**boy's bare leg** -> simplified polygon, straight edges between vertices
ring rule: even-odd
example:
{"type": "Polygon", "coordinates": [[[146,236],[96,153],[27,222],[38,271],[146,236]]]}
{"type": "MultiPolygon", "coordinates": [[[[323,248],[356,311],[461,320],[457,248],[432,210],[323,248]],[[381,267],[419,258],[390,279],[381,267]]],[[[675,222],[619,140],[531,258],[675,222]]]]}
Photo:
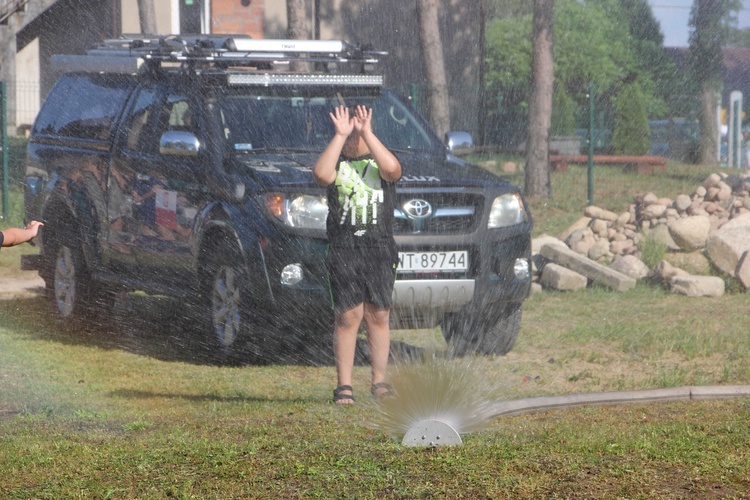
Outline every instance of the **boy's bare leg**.
{"type": "MultiPolygon", "coordinates": [[[[346,311],[337,311],[335,315],[334,334],[334,353],[337,371],[338,386],[347,385],[352,386],[352,376],[358,329],[362,321],[364,308],[362,302],[360,304],[346,311]]],[[[343,399],[336,402],[339,404],[352,404],[353,400],[343,399]]],[[[340,395],[352,395],[351,391],[342,391],[340,395]]]]}
{"type": "MultiPolygon", "coordinates": [[[[384,382],[386,378],[387,368],[389,358],[390,338],[389,320],[390,312],[389,308],[381,308],[369,303],[364,303],[364,318],[367,331],[367,338],[370,355],[370,359],[372,376],[372,384],[384,382]]],[[[382,388],[377,392],[385,392],[388,388],[382,388]]]]}

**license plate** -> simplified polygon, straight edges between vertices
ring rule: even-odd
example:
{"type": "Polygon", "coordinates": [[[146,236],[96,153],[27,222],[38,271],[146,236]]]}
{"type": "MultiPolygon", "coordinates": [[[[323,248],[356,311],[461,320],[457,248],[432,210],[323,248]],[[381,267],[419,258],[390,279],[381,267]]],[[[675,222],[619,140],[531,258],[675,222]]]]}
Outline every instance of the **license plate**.
{"type": "Polygon", "coordinates": [[[399,259],[398,272],[451,272],[466,271],[469,265],[468,252],[464,251],[448,251],[446,252],[399,252],[399,259]]]}

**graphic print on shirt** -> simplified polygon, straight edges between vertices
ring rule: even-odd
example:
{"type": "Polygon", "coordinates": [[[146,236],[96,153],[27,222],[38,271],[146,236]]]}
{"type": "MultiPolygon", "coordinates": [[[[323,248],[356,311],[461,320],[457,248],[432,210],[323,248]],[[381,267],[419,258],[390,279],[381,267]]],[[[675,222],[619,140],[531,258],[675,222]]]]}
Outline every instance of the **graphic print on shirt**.
{"type": "Polygon", "coordinates": [[[335,183],[337,188],[339,201],[341,208],[340,226],[347,225],[362,228],[361,234],[358,230],[356,235],[360,236],[364,234],[366,226],[378,225],[378,218],[383,202],[383,191],[378,166],[371,158],[362,160],[342,160],[339,165],[339,169],[335,183]]]}

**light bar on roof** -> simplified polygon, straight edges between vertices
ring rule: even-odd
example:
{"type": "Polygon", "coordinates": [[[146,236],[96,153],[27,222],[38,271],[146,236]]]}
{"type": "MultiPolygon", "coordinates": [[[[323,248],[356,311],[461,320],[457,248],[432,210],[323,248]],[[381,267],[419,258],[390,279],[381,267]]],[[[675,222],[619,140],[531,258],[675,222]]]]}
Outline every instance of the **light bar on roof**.
{"type": "Polygon", "coordinates": [[[91,57],[84,55],[53,55],[51,59],[51,64],[53,71],[60,72],[95,72],[129,74],[136,74],[145,62],[143,58],[131,56],[126,57],[112,56],[91,57]]]}
{"type": "Polygon", "coordinates": [[[382,75],[365,75],[361,74],[351,75],[317,74],[296,74],[274,73],[259,73],[257,74],[232,74],[228,75],[228,84],[237,86],[244,85],[276,85],[280,84],[295,85],[323,85],[357,87],[377,87],[383,85],[383,79],[382,75]]]}
{"type": "Polygon", "coordinates": [[[236,50],[240,52],[275,52],[284,53],[288,52],[307,53],[323,53],[327,54],[344,52],[348,46],[345,42],[338,40],[294,40],[272,39],[257,39],[236,37],[231,40],[233,40],[236,50]]]}

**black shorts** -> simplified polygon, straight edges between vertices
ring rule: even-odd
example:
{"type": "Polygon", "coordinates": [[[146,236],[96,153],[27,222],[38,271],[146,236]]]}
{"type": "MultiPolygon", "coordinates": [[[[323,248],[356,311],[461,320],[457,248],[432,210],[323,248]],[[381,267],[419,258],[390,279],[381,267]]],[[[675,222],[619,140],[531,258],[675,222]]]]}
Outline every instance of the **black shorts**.
{"type": "Polygon", "coordinates": [[[335,311],[347,310],[361,303],[366,302],[381,308],[390,308],[392,304],[392,296],[398,258],[395,248],[378,247],[358,248],[330,246],[326,260],[331,296],[335,311]]]}

